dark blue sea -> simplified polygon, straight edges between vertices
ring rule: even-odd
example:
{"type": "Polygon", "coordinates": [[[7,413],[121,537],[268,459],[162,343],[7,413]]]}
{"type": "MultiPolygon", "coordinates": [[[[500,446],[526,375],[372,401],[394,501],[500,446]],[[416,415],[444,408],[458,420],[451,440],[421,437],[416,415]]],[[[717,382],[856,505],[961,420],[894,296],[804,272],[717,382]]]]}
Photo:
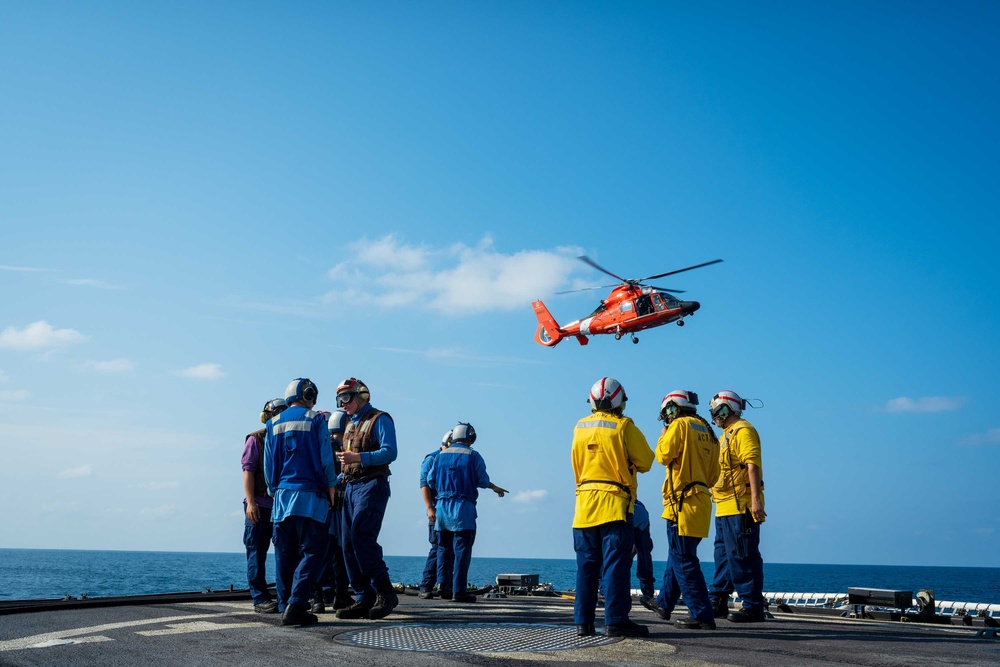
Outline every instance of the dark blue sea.
{"type": "MultiPolygon", "coordinates": [[[[112,596],[227,589],[232,585],[237,589],[246,588],[245,557],[239,553],[209,553],[0,549],[0,600],[61,598],[67,595],[112,596]]],[[[1000,603],[1000,568],[941,567],[765,563],[765,592],[801,592],[846,593],[849,586],[912,590],[932,588],[937,600],[1000,603]]],[[[551,582],[558,591],[575,588],[575,560],[553,559],[483,558],[473,557],[469,582],[481,586],[495,582],[496,575],[503,573],[538,574],[541,582],[551,582]]],[[[420,580],[424,559],[420,557],[387,556],[392,581],[415,584],[420,580]]],[[[706,578],[710,581],[714,568],[710,563],[702,563],[706,578]]],[[[273,555],[268,555],[268,580],[273,581],[273,555]]],[[[662,574],[665,563],[656,562],[655,573],[662,574]]],[[[639,588],[638,581],[633,580],[632,588],[639,588]]]]}

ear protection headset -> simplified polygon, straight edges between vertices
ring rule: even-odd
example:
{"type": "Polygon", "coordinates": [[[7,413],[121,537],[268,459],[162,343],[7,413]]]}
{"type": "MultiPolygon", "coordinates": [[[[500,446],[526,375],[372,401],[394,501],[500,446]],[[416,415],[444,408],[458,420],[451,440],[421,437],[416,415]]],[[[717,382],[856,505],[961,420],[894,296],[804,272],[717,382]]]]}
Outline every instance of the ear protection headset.
{"type": "Polygon", "coordinates": [[[296,400],[315,401],[318,396],[318,389],[314,383],[308,378],[298,378],[292,381],[286,390],[285,400],[289,403],[296,400]]]}

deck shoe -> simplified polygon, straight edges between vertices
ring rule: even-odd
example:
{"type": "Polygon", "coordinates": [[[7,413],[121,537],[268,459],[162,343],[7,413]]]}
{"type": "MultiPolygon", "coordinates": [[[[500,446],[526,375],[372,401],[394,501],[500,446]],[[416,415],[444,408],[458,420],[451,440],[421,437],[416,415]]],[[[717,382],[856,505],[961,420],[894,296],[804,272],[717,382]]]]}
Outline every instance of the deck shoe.
{"type": "Polygon", "coordinates": [[[332,603],[332,607],[335,611],[338,610],[345,609],[351,606],[355,603],[354,599],[348,595],[343,597],[335,597],[332,603]]]}
{"type": "Polygon", "coordinates": [[[727,617],[729,613],[729,596],[717,595],[712,600],[712,606],[714,618],[718,619],[727,617]]]}
{"type": "Polygon", "coordinates": [[[277,601],[273,600],[268,600],[266,601],[254,604],[254,611],[257,613],[268,614],[277,613],[278,609],[277,601]]]}
{"type": "Polygon", "coordinates": [[[754,612],[745,608],[743,608],[734,612],[728,616],[728,621],[735,623],[744,623],[765,622],[765,616],[763,612],[754,612]]]}
{"type": "Polygon", "coordinates": [[[360,600],[353,603],[351,606],[337,610],[336,615],[337,618],[347,620],[368,618],[369,611],[372,607],[371,603],[365,602],[360,600]]]}
{"type": "Polygon", "coordinates": [[[384,618],[389,615],[399,602],[398,595],[390,582],[380,587],[377,593],[377,597],[375,603],[368,612],[368,618],[371,620],[378,620],[384,618]]]}
{"type": "Polygon", "coordinates": [[[305,610],[305,608],[295,605],[289,604],[286,608],[282,616],[281,625],[297,625],[304,626],[318,623],[318,617],[315,615],[305,610]]]}
{"type": "Polygon", "coordinates": [[[435,596],[435,592],[432,590],[424,589],[420,589],[417,597],[421,599],[433,599],[435,596]]]}
{"type": "Polygon", "coordinates": [[[326,613],[326,608],[324,602],[321,600],[315,600],[311,605],[310,609],[311,613],[315,614],[326,613]]]}
{"type": "Polygon", "coordinates": [[[605,633],[607,637],[631,637],[635,638],[648,637],[650,633],[648,627],[634,622],[629,619],[621,623],[605,626],[605,633]]]}
{"type": "Polygon", "coordinates": [[[452,591],[447,589],[440,589],[438,593],[439,597],[443,600],[452,600],[452,591]]]}
{"type": "Polygon", "coordinates": [[[580,624],[576,626],[577,630],[577,636],[583,637],[587,636],[591,636],[595,635],[595,627],[593,623],[586,623],[584,624],[580,624]]]}
{"type": "Polygon", "coordinates": [[[670,619],[671,613],[660,607],[654,597],[642,595],[639,599],[640,604],[647,609],[654,612],[662,620],[667,621],[670,619]]]}
{"type": "Polygon", "coordinates": [[[452,598],[453,602],[464,603],[474,603],[477,601],[477,597],[474,594],[466,592],[455,594],[452,598]]]}
{"type": "Polygon", "coordinates": [[[706,630],[715,630],[717,626],[714,620],[704,621],[699,620],[693,617],[688,617],[679,619],[675,621],[675,627],[682,629],[695,630],[699,629],[706,630]]]}

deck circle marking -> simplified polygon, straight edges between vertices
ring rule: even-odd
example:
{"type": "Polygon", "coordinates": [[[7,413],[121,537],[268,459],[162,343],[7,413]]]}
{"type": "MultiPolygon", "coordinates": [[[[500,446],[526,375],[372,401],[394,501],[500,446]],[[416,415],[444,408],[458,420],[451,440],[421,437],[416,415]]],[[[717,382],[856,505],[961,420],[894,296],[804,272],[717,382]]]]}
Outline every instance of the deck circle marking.
{"type": "Polygon", "coordinates": [[[507,623],[445,623],[441,624],[410,624],[369,628],[344,632],[335,636],[334,641],[348,645],[393,650],[428,652],[488,652],[492,653],[566,650],[604,646],[615,643],[621,639],[598,634],[587,637],[577,637],[576,627],[571,625],[507,623]]]}

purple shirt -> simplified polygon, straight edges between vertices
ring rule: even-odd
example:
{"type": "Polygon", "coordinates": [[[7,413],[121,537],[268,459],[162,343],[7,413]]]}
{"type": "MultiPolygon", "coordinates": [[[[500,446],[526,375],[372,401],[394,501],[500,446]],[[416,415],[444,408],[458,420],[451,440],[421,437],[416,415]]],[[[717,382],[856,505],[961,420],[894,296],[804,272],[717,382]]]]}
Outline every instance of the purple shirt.
{"type": "MultiPolygon", "coordinates": [[[[245,448],[242,457],[242,469],[253,473],[263,470],[262,455],[262,448],[258,448],[256,444],[256,440],[253,436],[249,436],[246,441],[245,448]]],[[[267,495],[266,489],[255,488],[255,500],[260,507],[270,509],[273,505],[273,499],[267,495]]]]}

